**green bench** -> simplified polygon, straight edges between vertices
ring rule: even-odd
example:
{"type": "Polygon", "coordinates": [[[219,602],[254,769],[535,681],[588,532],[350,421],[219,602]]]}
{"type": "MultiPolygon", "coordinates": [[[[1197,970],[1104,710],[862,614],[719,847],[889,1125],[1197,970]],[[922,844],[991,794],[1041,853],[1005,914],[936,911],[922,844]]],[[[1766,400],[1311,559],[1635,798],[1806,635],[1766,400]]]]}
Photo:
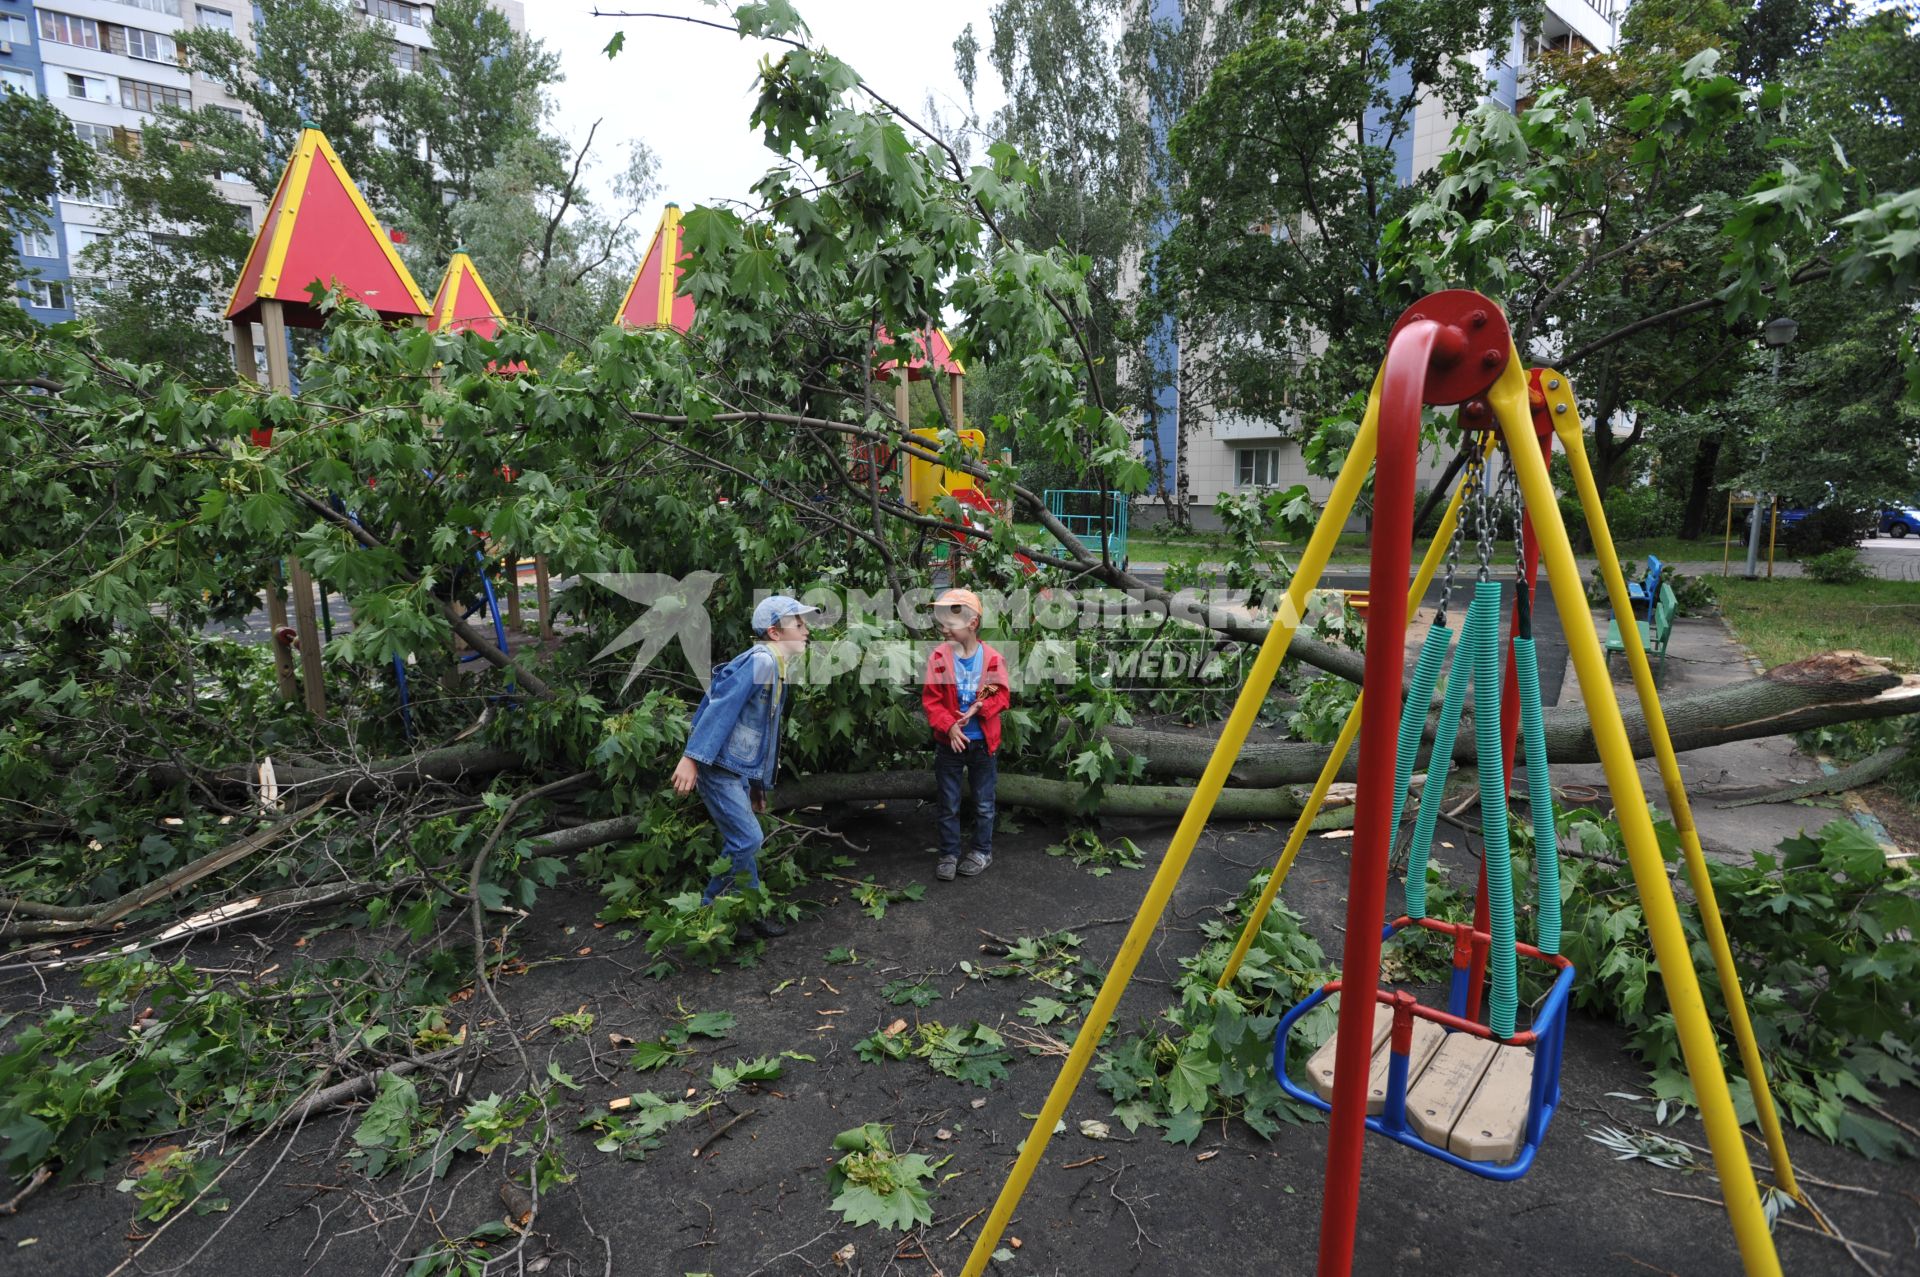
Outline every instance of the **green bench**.
{"type": "MultiPolygon", "coordinates": [[[[1659,659],[1655,667],[1656,682],[1664,673],[1664,662],[1677,608],[1677,598],[1669,585],[1662,582],[1649,620],[1636,620],[1642,648],[1659,659]]],[[[1617,613],[1610,621],[1605,643],[1605,650],[1609,666],[1615,653],[1626,651],[1617,613]]]]}

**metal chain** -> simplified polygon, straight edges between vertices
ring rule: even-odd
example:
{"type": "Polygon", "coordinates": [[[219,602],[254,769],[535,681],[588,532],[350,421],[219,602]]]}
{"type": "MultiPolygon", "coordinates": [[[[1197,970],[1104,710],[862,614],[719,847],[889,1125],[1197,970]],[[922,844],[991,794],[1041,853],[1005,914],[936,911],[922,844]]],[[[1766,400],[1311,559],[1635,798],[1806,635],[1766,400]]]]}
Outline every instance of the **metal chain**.
{"type": "MultiPolygon", "coordinates": [[[[1465,518],[1457,517],[1448,543],[1440,601],[1435,620],[1436,625],[1445,623],[1454,591],[1458,565],[1458,554],[1465,518]]],[[[1478,480],[1481,464],[1480,456],[1477,452],[1470,461],[1461,480],[1462,495],[1461,510],[1466,510],[1478,480]]]]}
{"type": "Polygon", "coordinates": [[[1476,581],[1484,583],[1491,579],[1491,560],[1495,530],[1493,508],[1489,484],[1483,479],[1476,494],[1477,535],[1479,564],[1476,581]]]}

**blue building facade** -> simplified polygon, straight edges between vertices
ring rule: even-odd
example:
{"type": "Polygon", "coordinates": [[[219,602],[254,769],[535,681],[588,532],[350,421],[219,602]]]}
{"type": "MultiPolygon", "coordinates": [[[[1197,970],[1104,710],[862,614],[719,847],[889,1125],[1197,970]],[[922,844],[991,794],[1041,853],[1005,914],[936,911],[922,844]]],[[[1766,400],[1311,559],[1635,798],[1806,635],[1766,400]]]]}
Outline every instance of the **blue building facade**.
{"type": "MultiPolygon", "coordinates": [[[[66,234],[57,198],[49,211],[46,231],[17,237],[13,247],[24,267],[15,300],[40,322],[55,323],[75,318],[73,288],[67,263],[66,234]]],[[[39,51],[33,0],[0,0],[0,91],[20,92],[43,98],[49,93],[39,51]]]]}

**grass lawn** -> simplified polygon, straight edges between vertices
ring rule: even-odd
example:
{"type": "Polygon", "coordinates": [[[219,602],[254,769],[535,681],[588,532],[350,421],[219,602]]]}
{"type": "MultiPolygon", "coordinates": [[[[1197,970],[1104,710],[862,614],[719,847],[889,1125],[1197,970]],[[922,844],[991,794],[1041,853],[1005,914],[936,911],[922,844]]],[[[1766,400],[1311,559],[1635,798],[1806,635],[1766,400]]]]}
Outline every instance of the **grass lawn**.
{"type": "Polygon", "coordinates": [[[1739,577],[1711,578],[1717,592],[1725,617],[1737,636],[1768,667],[1834,649],[1860,650],[1904,672],[1920,670],[1920,582],[1873,580],[1851,585],[1829,585],[1797,578],[1749,581],[1739,577]]]}

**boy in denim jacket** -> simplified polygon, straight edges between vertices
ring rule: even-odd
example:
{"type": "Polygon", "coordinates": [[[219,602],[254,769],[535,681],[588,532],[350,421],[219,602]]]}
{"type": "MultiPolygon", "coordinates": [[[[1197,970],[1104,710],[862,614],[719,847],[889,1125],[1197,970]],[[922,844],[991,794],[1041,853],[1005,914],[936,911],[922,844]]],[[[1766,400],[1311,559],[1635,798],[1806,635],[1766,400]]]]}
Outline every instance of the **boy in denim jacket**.
{"type": "MultiPolygon", "coordinates": [[[[790,691],[785,674],[791,662],[805,650],[810,630],[805,616],[819,610],[782,594],[763,599],[754,609],[752,623],[757,643],[716,672],[692,718],[689,741],[670,779],[675,792],[684,795],[697,788],[722,839],[722,849],[731,862],[731,871],[713,876],[705,890],[702,903],[709,904],[745,876],[748,888],[758,887],[757,856],[764,839],[756,814],[765,810],[765,795],[775,782],[782,717],[790,691]]],[[[784,934],[787,928],[769,918],[755,921],[754,929],[767,938],[784,934]]]]}
{"type": "Polygon", "coordinates": [[[936,620],[946,640],[931,650],[923,677],[922,702],[934,739],[939,845],[935,876],[941,882],[952,882],[957,874],[976,876],[991,864],[997,778],[996,753],[1001,741],[1000,714],[1011,704],[1008,676],[1003,655],[979,639],[983,610],[980,598],[970,590],[955,589],[944,592],[935,604],[936,620]],[[974,823],[972,849],[961,861],[962,776],[971,788],[974,823]]]}

